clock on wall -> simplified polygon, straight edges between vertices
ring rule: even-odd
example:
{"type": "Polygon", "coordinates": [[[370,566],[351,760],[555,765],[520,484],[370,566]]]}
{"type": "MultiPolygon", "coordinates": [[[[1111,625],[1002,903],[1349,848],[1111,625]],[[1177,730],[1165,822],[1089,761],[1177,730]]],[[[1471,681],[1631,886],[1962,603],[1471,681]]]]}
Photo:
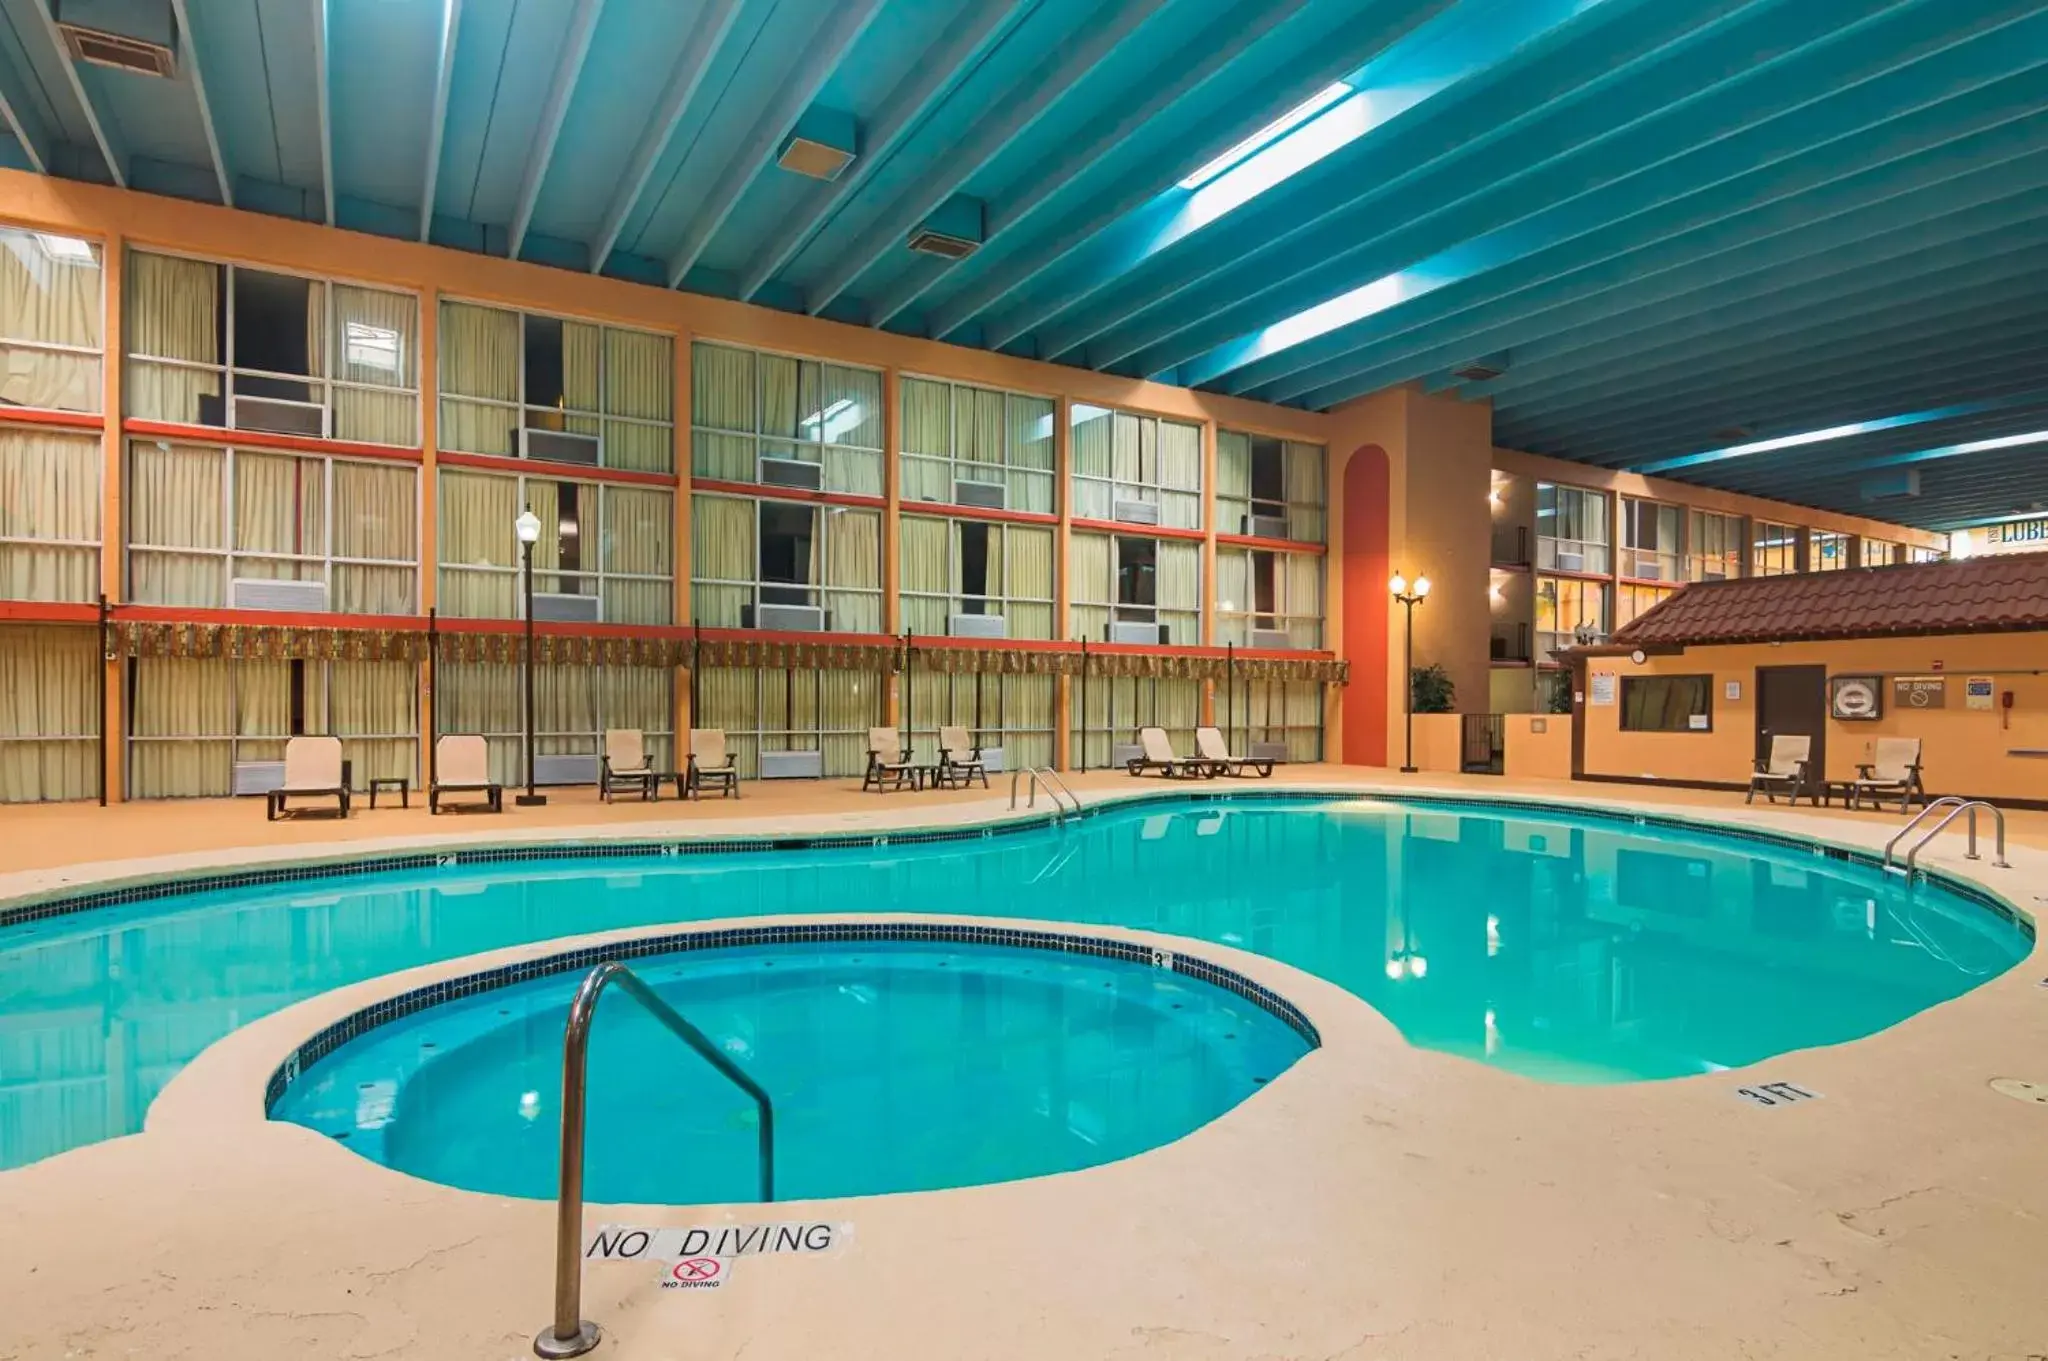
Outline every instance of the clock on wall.
{"type": "Polygon", "coordinates": [[[1830,716],[1836,720],[1847,721],[1876,720],[1882,716],[1882,678],[1878,676],[1845,675],[1830,677],[1830,716]]]}

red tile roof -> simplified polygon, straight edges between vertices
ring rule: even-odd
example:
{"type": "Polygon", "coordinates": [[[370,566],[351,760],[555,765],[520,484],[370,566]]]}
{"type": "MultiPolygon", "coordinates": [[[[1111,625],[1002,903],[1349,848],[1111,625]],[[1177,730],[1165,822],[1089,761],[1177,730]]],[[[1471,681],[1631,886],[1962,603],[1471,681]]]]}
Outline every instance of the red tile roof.
{"type": "Polygon", "coordinates": [[[1854,569],[1689,585],[1613,634],[1610,646],[1692,645],[2034,630],[2048,630],[2048,552],[1982,557],[1949,562],[1854,569]]]}

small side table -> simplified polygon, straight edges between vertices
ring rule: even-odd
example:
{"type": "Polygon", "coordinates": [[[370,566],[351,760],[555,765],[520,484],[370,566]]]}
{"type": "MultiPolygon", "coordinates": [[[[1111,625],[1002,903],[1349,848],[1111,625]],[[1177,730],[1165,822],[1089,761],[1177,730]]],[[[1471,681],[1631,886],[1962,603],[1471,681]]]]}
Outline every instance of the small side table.
{"type": "Polygon", "coordinates": [[[401,799],[401,807],[409,808],[410,777],[402,776],[392,777],[372,777],[368,783],[371,809],[377,808],[377,798],[380,790],[398,792],[401,799]]]}

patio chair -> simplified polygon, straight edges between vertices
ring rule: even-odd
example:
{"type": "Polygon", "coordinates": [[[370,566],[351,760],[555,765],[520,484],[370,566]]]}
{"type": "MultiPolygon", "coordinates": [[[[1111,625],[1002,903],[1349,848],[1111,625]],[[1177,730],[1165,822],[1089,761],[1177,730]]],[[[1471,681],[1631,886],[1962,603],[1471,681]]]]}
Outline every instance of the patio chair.
{"type": "Polygon", "coordinates": [[[1144,727],[1139,732],[1142,755],[1127,761],[1127,772],[1134,777],[1155,770],[1167,778],[1194,777],[1214,778],[1217,773],[1213,762],[1198,758],[1181,758],[1176,755],[1164,730],[1157,727],[1144,727]]]}
{"type": "Polygon", "coordinates": [[[1240,778],[1253,771],[1259,778],[1271,778],[1275,762],[1272,758],[1239,757],[1231,755],[1223,735],[1219,729],[1211,727],[1197,727],[1195,736],[1198,757],[1211,763],[1216,773],[1240,778]]]}
{"type": "Polygon", "coordinates": [[[266,820],[275,820],[285,815],[287,798],[335,799],[337,817],[347,818],[351,810],[341,739],[331,736],[295,736],[286,741],[283,784],[266,795],[266,820]]]}
{"type": "Polygon", "coordinates": [[[939,730],[940,752],[940,782],[966,788],[977,775],[985,788],[990,787],[980,748],[971,741],[967,728],[963,726],[942,726],[939,730]]]}
{"type": "Polygon", "coordinates": [[[1860,808],[1864,799],[1868,798],[1873,808],[1881,811],[1884,797],[1895,796],[1899,799],[1899,812],[1906,813],[1915,797],[1924,805],[1927,800],[1921,781],[1921,760],[1922,740],[1917,738],[1889,737],[1875,740],[1872,762],[1857,764],[1858,778],[1850,783],[1850,807],[1860,808]]]}
{"type": "Polygon", "coordinates": [[[688,774],[688,791],[691,798],[699,798],[706,781],[719,787],[722,796],[739,797],[737,770],[727,746],[725,730],[720,729],[692,729],[689,733],[688,774]]]}
{"type": "Polygon", "coordinates": [[[441,813],[443,796],[449,794],[478,794],[483,796],[483,803],[450,804],[451,808],[502,813],[502,785],[490,778],[488,742],[480,735],[444,735],[436,740],[434,775],[429,788],[429,815],[441,813]]]}
{"type": "Polygon", "coordinates": [[[1810,769],[1811,737],[1806,735],[1780,735],[1772,736],[1769,757],[1756,761],[1744,803],[1752,803],[1757,792],[1764,792],[1768,801],[1774,803],[1780,793],[1787,795],[1789,801],[1795,803],[1801,794],[1807,794],[1818,807],[1820,796],[1820,785],[1810,769]]]}
{"type": "Polygon", "coordinates": [[[900,734],[894,728],[876,727],[869,729],[868,761],[862,787],[863,792],[871,788],[878,792],[915,786],[913,765],[903,750],[900,734]]]}
{"type": "Polygon", "coordinates": [[[600,775],[600,796],[603,801],[610,802],[614,788],[638,788],[643,801],[659,797],[659,778],[647,753],[643,731],[635,729],[608,729],[605,733],[600,775]]]}

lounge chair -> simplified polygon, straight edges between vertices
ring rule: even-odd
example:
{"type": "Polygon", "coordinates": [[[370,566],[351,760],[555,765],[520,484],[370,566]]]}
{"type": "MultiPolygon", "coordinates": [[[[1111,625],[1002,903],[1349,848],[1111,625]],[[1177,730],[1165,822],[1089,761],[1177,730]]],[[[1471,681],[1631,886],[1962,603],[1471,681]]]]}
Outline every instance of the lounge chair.
{"type": "Polygon", "coordinates": [[[281,785],[266,795],[266,818],[273,821],[285,815],[287,798],[335,798],[337,816],[346,818],[351,811],[341,739],[330,736],[296,736],[287,740],[284,758],[284,777],[281,785]]]}
{"type": "Polygon", "coordinates": [[[964,788],[978,775],[985,789],[989,784],[980,748],[971,741],[968,731],[964,726],[942,726],[939,731],[940,749],[940,782],[964,788]]]}
{"type": "Polygon", "coordinates": [[[862,791],[872,788],[879,792],[914,785],[913,765],[903,750],[900,734],[894,728],[876,727],[869,730],[868,762],[862,785],[862,791]]]}
{"type": "Polygon", "coordinates": [[[1774,803],[1780,793],[1786,794],[1789,801],[1795,803],[1801,794],[1807,794],[1818,807],[1821,788],[1810,767],[1812,737],[1804,735],[1773,735],[1771,742],[1769,758],[1756,761],[1745,802],[1752,803],[1757,792],[1764,792],[1768,801],[1774,803]]]}
{"type": "Polygon", "coordinates": [[[613,729],[605,731],[600,776],[600,797],[610,803],[613,789],[622,787],[639,789],[643,801],[659,797],[659,779],[646,752],[644,734],[638,729],[613,729]]]}
{"type": "Polygon", "coordinates": [[[1850,784],[1850,806],[1858,809],[1867,797],[1874,809],[1881,809],[1884,797],[1895,796],[1899,799],[1899,811],[1905,814],[1914,798],[1925,804],[1926,796],[1921,781],[1921,739],[1894,737],[1876,739],[1871,763],[1858,763],[1858,778],[1850,784]]]}
{"type": "Polygon", "coordinates": [[[1199,758],[1181,758],[1176,755],[1164,730],[1157,727],[1144,727],[1139,733],[1142,755],[1127,761],[1127,770],[1133,776],[1140,776],[1155,769],[1167,778],[1194,777],[1213,778],[1217,773],[1214,762],[1199,758]]]}
{"type": "Polygon", "coordinates": [[[446,735],[437,739],[435,746],[435,768],[429,791],[429,815],[441,812],[443,796],[449,794],[481,794],[484,803],[452,805],[466,810],[485,809],[494,813],[502,812],[502,785],[490,778],[488,743],[484,737],[476,735],[446,735]]]}
{"type": "Polygon", "coordinates": [[[1216,727],[1198,727],[1195,734],[1198,757],[1211,763],[1216,773],[1238,777],[1254,772],[1261,778],[1271,778],[1275,763],[1272,758],[1237,757],[1230,754],[1223,735],[1216,727]]]}
{"type": "Polygon", "coordinates": [[[721,796],[739,797],[737,770],[727,746],[725,730],[719,729],[692,729],[689,733],[688,769],[687,778],[689,796],[699,798],[706,781],[720,787],[721,796]]]}

